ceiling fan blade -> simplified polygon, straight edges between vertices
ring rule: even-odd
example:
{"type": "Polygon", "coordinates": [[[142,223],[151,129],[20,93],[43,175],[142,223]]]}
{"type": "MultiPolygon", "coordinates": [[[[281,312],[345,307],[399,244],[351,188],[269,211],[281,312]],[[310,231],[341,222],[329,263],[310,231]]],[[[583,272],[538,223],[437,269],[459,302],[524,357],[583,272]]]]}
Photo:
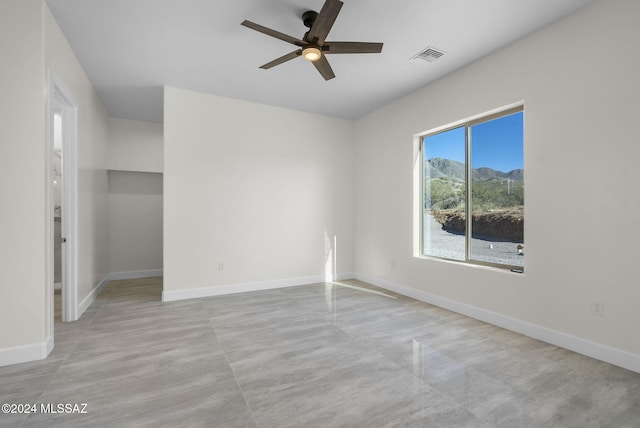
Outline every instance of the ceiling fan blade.
{"type": "Polygon", "coordinates": [[[300,50],[296,50],[294,51],[289,53],[270,62],[265,64],[260,67],[262,69],[269,69],[273,67],[288,61],[296,58],[301,55],[301,51],[300,50]]]}
{"type": "Polygon", "coordinates": [[[328,61],[323,54],[318,60],[312,61],[313,64],[323,77],[325,80],[329,80],[335,77],[335,75],[328,61]]]}
{"type": "Polygon", "coordinates": [[[323,44],[337,17],[341,9],[343,2],[339,0],[326,0],[315,21],[305,38],[308,42],[320,45],[323,44]]]}
{"type": "Polygon", "coordinates": [[[344,54],[367,53],[379,53],[382,51],[383,43],[361,42],[326,42],[322,48],[323,54],[344,54]]]}
{"type": "Polygon", "coordinates": [[[307,44],[305,42],[297,38],[277,31],[263,26],[247,20],[245,20],[240,24],[246,27],[278,39],[298,46],[303,46],[307,44]]]}

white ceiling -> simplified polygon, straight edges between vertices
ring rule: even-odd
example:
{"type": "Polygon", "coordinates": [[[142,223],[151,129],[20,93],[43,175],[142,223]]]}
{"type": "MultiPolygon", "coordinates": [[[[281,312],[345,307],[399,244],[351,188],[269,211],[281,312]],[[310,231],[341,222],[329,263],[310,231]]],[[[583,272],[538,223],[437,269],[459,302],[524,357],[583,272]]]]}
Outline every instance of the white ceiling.
{"type": "Polygon", "coordinates": [[[356,118],[433,81],[593,2],[586,0],[346,0],[327,40],[385,42],[382,54],[336,55],[328,57],[337,77],[326,82],[309,62],[298,58],[268,70],[259,69],[260,65],[294,50],[294,46],[239,25],[247,19],[301,39],[306,29],[299,18],[305,10],[321,10],[323,0],[47,0],[52,12],[111,116],[162,122],[162,86],[166,85],[336,117],[356,118]],[[447,53],[437,61],[432,63],[410,59],[429,45],[447,53]]]}

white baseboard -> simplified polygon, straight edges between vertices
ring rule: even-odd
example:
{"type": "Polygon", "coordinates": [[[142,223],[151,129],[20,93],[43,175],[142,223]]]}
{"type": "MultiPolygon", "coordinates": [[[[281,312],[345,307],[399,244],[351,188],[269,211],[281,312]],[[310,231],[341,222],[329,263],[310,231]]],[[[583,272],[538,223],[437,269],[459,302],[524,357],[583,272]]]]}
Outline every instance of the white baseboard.
{"type": "Polygon", "coordinates": [[[100,281],[79,305],[78,310],[78,319],[86,310],[95,300],[104,286],[111,280],[133,279],[160,276],[162,276],[162,269],[157,269],[153,270],[146,270],[126,272],[117,272],[108,274],[100,281]]]}
{"type": "Polygon", "coordinates": [[[8,348],[0,349],[0,367],[15,364],[38,360],[46,358],[51,352],[53,350],[54,340],[53,336],[49,336],[46,341],[39,343],[14,347],[8,348]]]}
{"type": "Polygon", "coordinates": [[[471,317],[560,347],[636,372],[640,373],[640,355],[630,353],[626,351],[582,338],[525,321],[516,319],[497,313],[436,295],[410,287],[359,273],[355,273],[354,278],[403,295],[471,317]]]}
{"type": "MultiPolygon", "coordinates": [[[[38,360],[46,358],[51,352],[54,346],[54,337],[50,336],[45,342],[8,348],[0,349],[0,367],[15,364],[38,360]]],[[[155,270],[148,270],[129,272],[120,272],[107,274],[78,305],[77,318],[79,319],[82,315],[91,305],[107,283],[112,280],[140,278],[147,277],[162,276],[162,268],[155,270]]]]}
{"type": "MultiPolygon", "coordinates": [[[[337,280],[357,279],[388,290],[392,291],[516,332],[609,363],[640,373],[640,355],[635,354],[586,339],[490,311],[400,284],[363,274],[346,272],[337,275],[337,280]]],[[[171,291],[163,291],[162,298],[164,302],[188,299],[296,286],[325,282],[325,276],[308,276],[288,279],[231,284],[209,287],[171,291]]],[[[0,366],[32,361],[46,358],[53,348],[53,337],[49,337],[45,342],[4,349],[0,349],[0,366]]],[[[124,272],[108,274],[79,305],[79,317],[91,305],[103,287],[111,280],[162,276],[162,270],[146,270],[148,271],[124,272]]]]}
{"type": "Polygon", "coordinates": [[[82,315],[91,305],[99,294],[102,289],[110,280],[111,274],[107,274],[92,290],[78,306],[78,320],[82,315]]]}
{"type": "MultiPolygon", "coordinates": [[[[310,276],[284,279],[230,284],[208,287],[190,289],[171,291],[163,291],[161,299],[165,302],[189,299],[247,292],[264,290],[281,288],[319,283],[325,283],[326,277],[320,276],[310,276]]],[[[353,278],[354,273],[339,273],[336,279],[341,280],[353,278]]]]}
{"type": "Polygon", "coordinates": [[[109,280],[117,280],[132,279],[163,276],[163,269],[152,269],[150,270],[131,271],[123,272],[113,272],[108,275],[109,280]]]}

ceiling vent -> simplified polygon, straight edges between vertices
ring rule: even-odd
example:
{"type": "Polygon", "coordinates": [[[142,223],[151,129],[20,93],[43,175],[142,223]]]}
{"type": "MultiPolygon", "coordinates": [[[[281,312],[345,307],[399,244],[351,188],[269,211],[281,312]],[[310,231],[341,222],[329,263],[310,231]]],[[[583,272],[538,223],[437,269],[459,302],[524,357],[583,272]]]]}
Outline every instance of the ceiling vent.
{"type": "Polygon", "coordinates": [[[410,59],[416,60],[417,59],[422,60],[428,62],[434,62],[444,55],[445,52],[430,46],[420,52],[410,59]]]}

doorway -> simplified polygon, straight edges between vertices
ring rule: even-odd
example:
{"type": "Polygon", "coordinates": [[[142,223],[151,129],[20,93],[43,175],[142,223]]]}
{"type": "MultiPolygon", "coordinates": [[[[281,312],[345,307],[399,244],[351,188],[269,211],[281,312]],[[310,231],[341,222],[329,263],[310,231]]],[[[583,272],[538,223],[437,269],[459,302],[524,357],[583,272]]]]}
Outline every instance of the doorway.
{"type": "Polygon", "coordinates": [[[51,272],[49,319],[52,337],[55,322],[75,321],[78,317],[77,286],[77,159],[76,155],[77,125],[77,106],[71,94],[62,81],[51,70],[50,131],[50,155],[50,231],[51,245],[49,245],[48,258],[52,267],[51,272]]]}
{"type": "Polygon", "coordinates": [[[62,125],[62,103],[58,97],[54,97],[52,106],[53,134],[53,146],[51,167],[53,174],[53,242],[54,264],[53,269],[54,273],[53,277],[54,285],[54,322],[62,321],[62,303],[63,263],[63,241],[66,235],[62,229],[62,189],[63,185],[62,178],[62,136],[63,132],[62,125]]]}

